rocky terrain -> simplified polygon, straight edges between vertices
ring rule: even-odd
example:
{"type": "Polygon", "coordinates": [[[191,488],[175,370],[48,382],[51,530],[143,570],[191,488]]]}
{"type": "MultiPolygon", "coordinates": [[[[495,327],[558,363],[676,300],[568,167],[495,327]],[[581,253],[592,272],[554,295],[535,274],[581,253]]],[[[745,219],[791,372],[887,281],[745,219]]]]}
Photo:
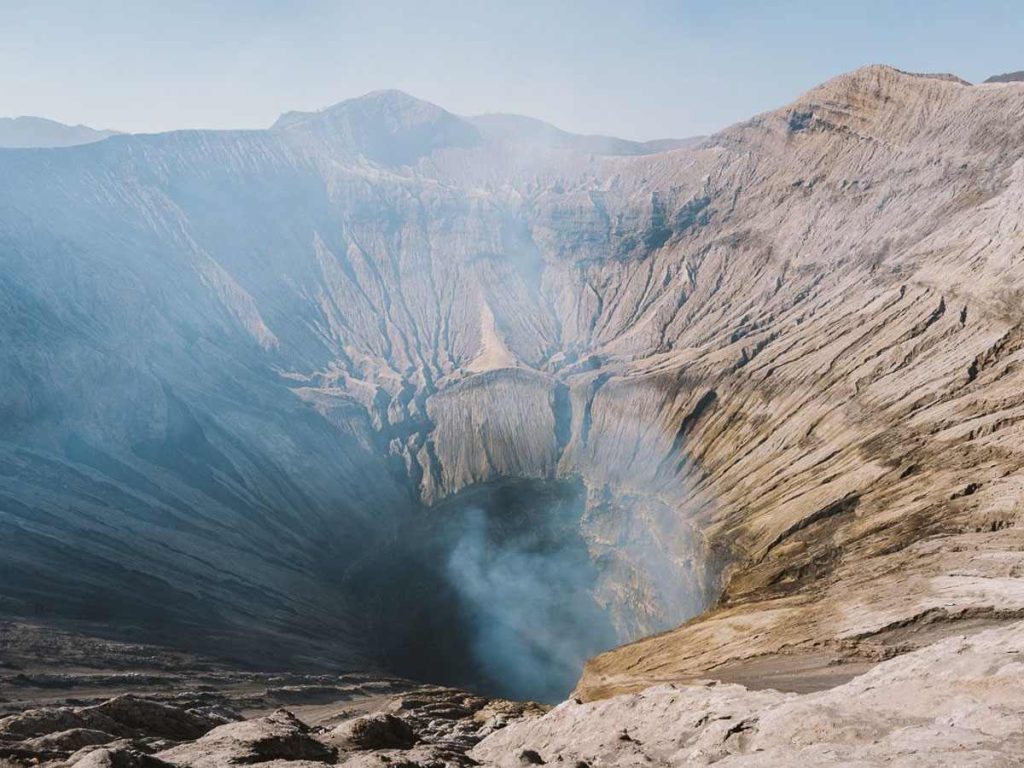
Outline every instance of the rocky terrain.
{"type": "MultiPolygon", "coordinates": [[[[1024,622],[957,636],[882,663],[852,681],[816,693],[787,693],[771,689],[756,690],[712,679],[686,684],[665,684],[591,703],[574,698],[551,709],[393,679],[377,680],[362,676],[240,674],[214,662],[177,657],[159,649],[66,636],[66,651],[88,655],[91,664],[120,665],[122,674],[54,673],[5,677],[4,685],[31,695],[31,685],[61,689],[77,683],[81,698],[26,707],[8,701],[15,713],[0,717],[0,766],[199,766],[260,765],[305,768],[328,765],[373,766],[570,765],[574,766],[715,765],[790,766],[794,765],[1011,766],[1019,763],[1024,750],[1019,693],[1024,682],[1024,622]],[[124,667],[144,659],[161,669],[145,675],[124,673],[124,667]],[[146,694],[105,697],[104,690],[131,684],[146,694]]],[[[4,628],[10,641],[35,659],[47,655],[31,643],[55,644],[56,637],[22,626],[4,628]]],[[[53,659],[56,668],[71,659],[53,659]]]]}
{"type": "MultiPolygon", "coordinates": [[[[484,763],[567,761],[592,765],[702,762],[879,764],[892,754],[910,765],[1010,765],[1020,758],[1019,624],[1024,615],[1021,518],[1024,332],[1024,84],[1013,80],[982,84],[873,66],[833,79],[786,106],[696,142],[641,144],[567,134],[513,117],[463,118],[396,92],[373,93],[315,114],[287,114],[271,130],[116,136],[88,147],[0,153],[0,611],[6,615],[87,627],[263,670],[412,677],[518,698],[561,699],[589,656],[571,702],[490,735],[470,753],[484,763]],[[792,738],[792,722],[807,723],[808,742],[792,738]]],[[[221,743],[306,731],[284,714],[150,751],[163,762],[215,760],[221,743]]],[[[351,759],[313,732],[315,761],[351,759]]]]}
{"type": "Polygon", "coordinates": [[[372,766],[470,766],[478,763],[466,753],[486,735],[515,721],[537,717],[542,711],[535,705],[488,699],[449,689],[422,687],[390,701],[385,707],[358,716],[348,709],[312,727],[284,708],[245,719],[232,711],[200,706],[185,708],[125,695],[92,706],[36,708],[0,720],[0,765],[41,765],[57,767],[98,768],[105,766],[156,768],[163,766],[206,768],[253,764],[302,768],[329,765],[372,766]]]}
{"type": "Polygon", "coordinates": [[[775,690],[754,690],[713,680],[694,686],[667,684],[588,704],[571,699],[540,718],[525,718],[487,737],[469,754],[484,765],[519,766],[524,748],[549,764],[641,766],[695,765],[746,766],[1019,766],[1024,747],[1021,731],[1021,685],[1024,681],[1024,625],[1019,624],[949,639],[885,662],[845,684],[815,693],[785,693],[775,690]]]}
{"type": "Polygon", "coordinates": [[[51,766],[217,766],[258,763],[297,765],[351,764],[474,765],[466,753],[488,734],[518,720],[542,715],[547,708],[528,702],[511,702],[397,678],[357,673],[335,674],[273,673],[242,669],[213,659],[137,643],[126,643],[32,624],[10,623],[0,626],[3,664],[0,668],[0,766],[46,765],[51,766]]]}

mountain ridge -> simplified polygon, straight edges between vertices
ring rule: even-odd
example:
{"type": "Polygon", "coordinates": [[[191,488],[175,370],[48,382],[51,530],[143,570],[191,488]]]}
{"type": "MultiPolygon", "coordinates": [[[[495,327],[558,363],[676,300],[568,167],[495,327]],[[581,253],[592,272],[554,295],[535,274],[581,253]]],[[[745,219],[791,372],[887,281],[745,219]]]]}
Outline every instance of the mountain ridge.
{"type": "Polygon", "coordinates": [[[68,125],[44,118],[27,116],[8,118],[0,117],[0,148],[48,148],[74,146],[96,142],[117,134],[116,131],[94,129],[84,125],[68,125]]]}
{"type": "MultiPolygon", "coordinates": [[[[450,132],[457,125],[462,126],[452,144],[446,144],[443,132],[429,146],[430,150],[449,147],[468,147],[475,141],[502,142],[555,149],[573,149],[580,152],[608,155],[634,155],[665,151],[694,145],[699,139],[660,139],[643,142],[631,141],[608,136],[573,134],[544,121],[527,116],[499,113],[470,116],[457,116],[430,102],[419,99],[400,90],[386,89],[374,91],[343,101],[315,112],[291,112],[283,114],[272,126],[271,130],[291,130],[302,129],[322,131],[324,124],[339,121],[351,121],[357,114],[359,120],[371,120],[377,133],[390,133],[397,129],[408,131],[417,126],[443,121],[450,132]]],[[[427,146],[405,159],[413,160],[428,154],[427,146]]],[[[370,159],[382,159],[371,150],[370,159]]]]}

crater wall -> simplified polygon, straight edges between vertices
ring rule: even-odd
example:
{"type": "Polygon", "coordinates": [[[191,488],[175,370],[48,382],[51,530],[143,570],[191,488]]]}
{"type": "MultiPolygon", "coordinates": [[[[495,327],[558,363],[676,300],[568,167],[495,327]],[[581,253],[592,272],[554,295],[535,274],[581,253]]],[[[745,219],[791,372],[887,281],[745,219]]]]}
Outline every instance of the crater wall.
{"type": "Polygon", "coordinates": [[[779,653],[870,660],[908,648],[899,628],[923,622],[936,632],[979,617],[1004,622],[1024,611],[1018,560],[1021,242],[1024,90],[1015,83],[975,86],[872,66],[828,82],[792,103],[692,145],[649,146],[521,135],[511,126],[468,121],[395,92],[381,92],[260,131],[121,136],[66,150],[0,150],[0,610],[7,614],[104,623],[115,631],[230,651],[259,663],[349,667],[376,664],[371,615],[353,584],[451,497],[509,479],[576,483],[584,503],[576,526],[595,571],[587,590],[621,641],[714,608],[681,628],[602,655],[589,664],[578,692],[592,698],[779,653]]]}

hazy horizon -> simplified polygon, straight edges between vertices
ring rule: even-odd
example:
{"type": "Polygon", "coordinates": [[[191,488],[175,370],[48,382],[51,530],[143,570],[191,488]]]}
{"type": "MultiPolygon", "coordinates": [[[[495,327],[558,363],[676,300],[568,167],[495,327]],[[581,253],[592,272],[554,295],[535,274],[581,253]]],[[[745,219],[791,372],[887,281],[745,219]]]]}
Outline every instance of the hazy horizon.
{"type": "Polygon", "coordinates": [[[481,6],[463,2],[389,3],[368,7],[340,0],[301,0],[284,8],[269,1],[206,3],[190,0],[170,6],[149,0],[127,6],[113,1],[50,0],[23,7],[1,0],[7,19],[0,33],[0,67],[16,74],[0,99],[0,117],[38,116],[74,125],[131,132],[154,132],[186,128],[263,128],[287,111],[314,111],[377,89],[398,89],[459,114],[515,113],[540,119],[575,133],[612,135],[635,140],[702,135],[784,103],[826,79],[864,65],[882,63],[917,72],[950,72],[973,82],[1024,67],[1024,56],[1011,58],[1024,26],[1014,2],[940,2],[927,9],[894,7],[880,1],[826,10],[802,0],[762,7],[752,2],[724,2],[711,8],[694,3],[653,0],[624,7],[608,2],[525,3],[481,6]]]}

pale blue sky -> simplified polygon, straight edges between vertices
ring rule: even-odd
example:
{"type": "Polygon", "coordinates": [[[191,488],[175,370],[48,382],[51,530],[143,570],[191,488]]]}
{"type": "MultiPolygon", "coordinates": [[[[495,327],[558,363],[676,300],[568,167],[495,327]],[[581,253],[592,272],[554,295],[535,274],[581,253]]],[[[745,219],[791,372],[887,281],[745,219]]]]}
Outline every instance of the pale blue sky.
{"type": "Polygon", "coordinates": [[[533,115],[574,131],[610,134],[639,139],[707,133],[758,112],[780,105],[826,78],[868,63],[887,63],[913,71],[949,71],[973,81],[1024,66],[1024,5],[1021,0],[934,1],[794,0],[769,3],[750,0],[519,1],[514,2],[293,0],[0,0],[0,117],[29,114],[131,131],[152,131],[186,127],[263,127],[287,109],[313,110],[377,88],[399,88],[463,114],[502,111],[533,115]]]}

